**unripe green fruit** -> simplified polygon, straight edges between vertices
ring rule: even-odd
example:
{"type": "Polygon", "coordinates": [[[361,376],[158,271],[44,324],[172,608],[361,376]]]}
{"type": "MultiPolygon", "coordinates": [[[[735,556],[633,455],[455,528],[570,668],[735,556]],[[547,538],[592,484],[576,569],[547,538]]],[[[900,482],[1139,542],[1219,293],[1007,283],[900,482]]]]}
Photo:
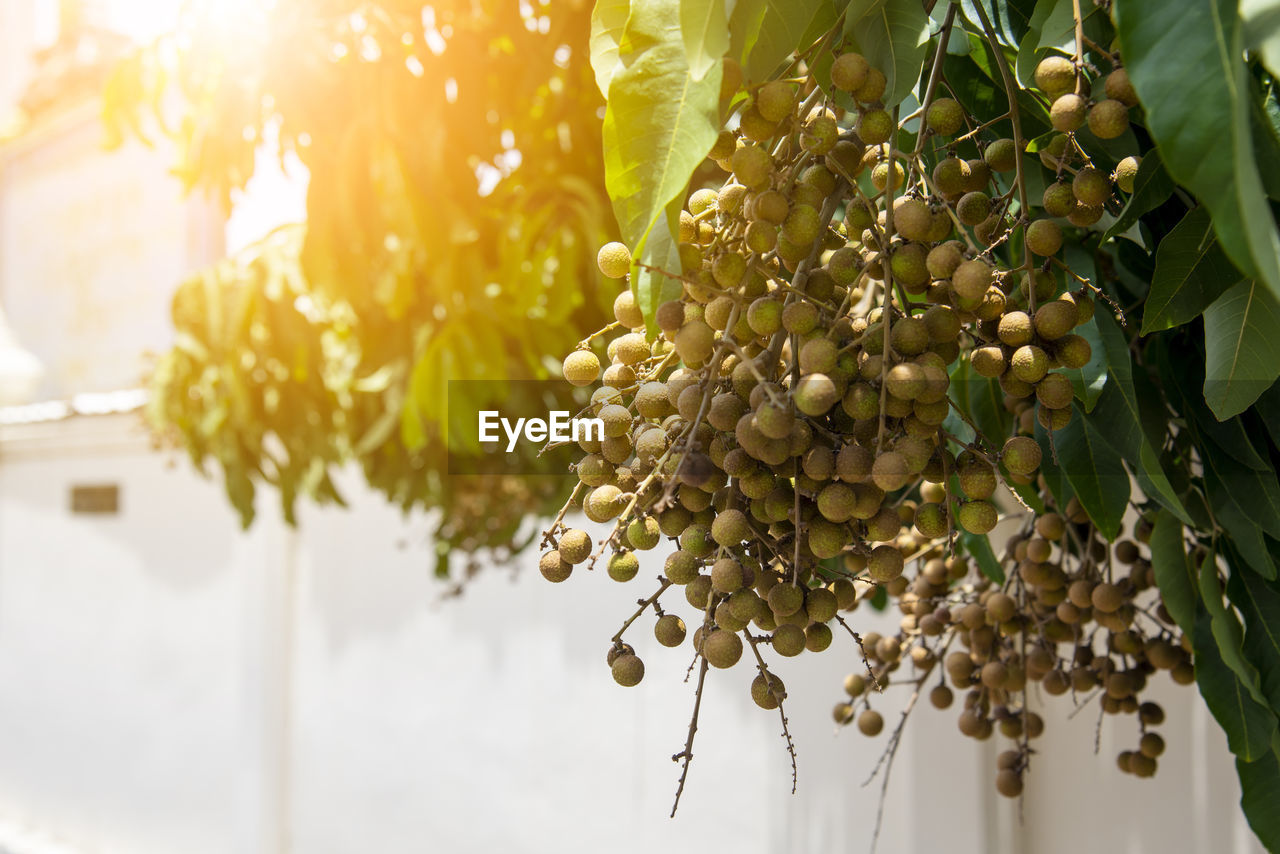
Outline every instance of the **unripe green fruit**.
{"type": "Polygon", "coordinates": [[[1092,357],[1091,345],[1088,340],[1078,335],[1066,335],[1055,342],[1055,354],[1059,362],[1067,369],[1079,369],[1088,364],[1092,357]]]}
{"type": "Polygon", "coordinates": [[[743,648],[742,640],[736,633],[717,628],[711,631],[702,643],[702,652],[709,664],[717,668],[723,669],[730,668],[741,659],[743,648]]]}
{"type": "Polygon", "coordinates": [[[998,514],[995,507],[985,500],[975,500],[962,503],[957,514],[957,520],[961,528],[970,533],[980,535],[989,533],[995,526],[998,521],[998,514]]]}
{"type": "Polygon", "coordinates": [[[692,553],[682,549],[671,553],[667,556],[664,566],[664,573],[671,582],[678,585],[685,585],[697,578],[702,562],[692,553]]]}
{"type": "Polygon", "coordinates": [[[717,284],[727,289],[736,288],[741,282],[747,271],[747,263],[745,258],[736,253],[726,252],[715,257],[712,266],[712,275],[717,284]]]}
{"type": "Polygon", "coordinates": [[[1089,110],[1087,120],[1090,131],[1100,139],[1112,139],[1120,136],[1129,128],[1128,108],[1118,100],[1107,99],[1097,103],[1089,110]]]}
{"type": "Polygon", "coordinates": [[[914,519],[914,525],[921,535],[928,539],[932,539],[944,536],[948,529],[947,510],[942,504],[926,503],[916,508],[914,519]]]}
{"type": "Polygon", "coordinates": [[[1001,342],[1008,346],[1016,348],[1032,342],[1033,330],[1031,318],[1024,312],[1020,311],[1009,311],[999,319],[997,334],[1001,342]]]}
{"type": "Polygon", "coordinates": [[[811,245],[820,235],[822,227],[821,215],[816,209],[807,205],[796,205],[787,216],[781,227],[781,235],[787,240],[797,245],[804,246],[811,245]]]}
{"type": "Polygon", "coordinates": [[[1074,303],[1064,300],[1055,300],[1042,304],[1035,314],[1035,330],[1043,339],[1052,340],[1061,338],[1069,333],[1076,325],[1078,317],[1078,311],[1074,303]]]}
{"type": "Polygon", "coordinates": [[[1140,164],[1140,158],[1133,156],[1129,156],[1122,159],[1117,165],[1114,175],[1116,186],[1125,193],[1133,193],[1136,179],[1140,164]]]}
{"type": "Polygon", "coordinates": [[[803,373],[830,372],[835,368],[838,350],[836,342],[824,337],[812,339],[804,344],[800,349],[798,358],[800,369],[803,373]]]}
{"type": "Polygon", "coordinates": [[[825,155],[833,149],[838,138],[840,129],[835,120],[829,116],[823,115],[810,120],[804,127],[801,134],[801,145],[807,151],[819,156],[825,155]]]}
{"type": "Polygon", "coordinates": [[[1093,225],[1099,221],[1105,211],[1104,206],[1091,206],[1082,204],[1078,204],[1068,216],[1067,219],[1073,225],[1079,227],[1087,227],[1093,225]]]}
{"type": "Polygon", "coordinates": [[[760,143],[766,143],[780,131],[780,123],[769,120],[760,112],[757,105],[753,104],[742,112],[739,122],[739,129],[745,139],[760,143]]]}
{"type": "Polygon", "coordinates": [[[821,652],[830,647],[833,640],[833,633],[830,627],[821,623],[816,623],[804,629],[805,641],[805,648],[811,652],[821,652]]]}
{"type": "Polygon", "coordinates": [[[1074,132],[1085,124],[1087,109],[1086,101],[1081,97],[1073,93],[1068,93],[1060,96],[1053,102],[1050,112],[1051,123],[1055,130],[1065,133],[1074,132]]]}
{"type": "Polygon", "coordinates": [[[956,204],[956,216],[963,224],[971,226],[979,224],[989,216],[991,211],[991,199],[986,193],[979,191],[965,193],[956,204]]]}
{"type": "Polygon", "coordinates": [[[949,157],[940,161],[934,168],[933,179],[940,193],[947,198],[957,197],[963,194],[966,186],[971,178],[971,169],[966,161],[953,157],[949,157]]]}
{"type": "Polygon", "coordinates": [[[644,665],[640,658],[633,654],[624,654],[615,659],[611,667],[611,672],[615,681],[625,687],[632,687],[640,683],[644,675],[644,665]]]}
{"type": "Polygon", "coordinates": [[[894,216],[894,226],[899,234],[911,241],[927,241],[933,226],[933,217],[928,205],[924,200],[913,198],[904,198],[899,201],[895,201],[894,216]]]}
{"type": "Polygon", "coordinates": [[[863,85],[853,92],[854,98],[861,103],[871,103],[880,101],[887,89],[887,79],[884,73],[877,68],[869,67],[863,85]]]}
{"type": "Polygon", "coordinates": [[[926,265],[929,272],[934,278],[943,279],[950,278],[958,267],[964,260],[961,247],[954,242],[947,242],[931,249],[926,259],[926,265]]]}
{"type": "Polygon", "coordinates": [[[600,376],[601,367],[599,358],[591,350],[575,350],[566,357],[563,364],[563,373],[566,380],[576,386],[585,386],[595,382],[600,376]]]}
{"type": "Polygon", "coordinates": [[[609,560],[607,571],[611,579],[620,582],[629,581],[635,577],[639,570],[639,561],[635,554],[631,552],[614,553],[609,560]]]}
{"type": "Polygon", "coordinates": [[[583,562],[590,556],[592,544],[591,538],[586,532],[579,529],[569,529],[561,535],[558,545],[559,556],[570,564],[577,564],[583,562]]]}
{"type": "Polygon", "coordinates": [[[964,110],[958,102],[950,98],[939,98],[932,103],[926,115],[926,122],[929,128],[936,133],[948,136],[955,135],[965,126],[965,117],[964,110]]]}
{"type": "Polygon", "coordinates": [[[992,279],[992,272],[990,267],[983,261],[979,259],[971,259],[963,262],[957,267],[952,276],[952,286],[958,296],[967,300],[979,300],[990,286],[992,279]]]}
{"type": "Polygon", "coordinates": [[[841,523],[846,522],[852,518],[856,507],[856,497],[852,489],[847,484],[837,482],[826,485],[817,497],[817,504],[819,512],[824,518],[833,523],[841,523]]]}
{"type": "Polygon", "coordinates": [[[754,678],[751,685],[751,696],[756,705],[766,710],[773,710],[778,708],[780,701],[786,698],[785,686],[780,678],[770,673],[767,679],[762,672],[754,678]]]}
{"type": "MultiPolygon", "coordinates": [[[[889,181],[890,167],[888,163],[883,162],[876,164],[872,171],[872,183],[878,191],[884,191],[889,181]]],[[[896,160],[892,163],[893,171],[893,189],[898,190],[905,179],[905,173],[901,163],[896,160]]]]}
{"type": "Polygon", "coordinates": [[[887,142],[891,137],[895,127],[891,116],[884,110],[873,110],[861,115],[857,127],[858,135],[866,145],[877,145],[887,142]]]}
{"type": "Polygon", "coordinates": [[[587,497],[583,504],[584,513],[591,521],[599,523],[608,521],[616,517],[622,510],[626,502],[620,489],[612,484],[606,484],[594,489],[587,497]]]}
{"type": "Polygon", "coordinates": [[[1078,171],[1072,182],[1073,195],[1083,204],[1090,206],[1100,206],[1104,204],[1110,195],[1110,185],[1107,175],[1100,170],[1090,167],[1085,167],[1078,171]]]}
{"type": "Polygon", "coordinates": [[[775,652],[783,657],[794,657],[805,651],[806,641],[804,629],[792,624],[781,624],[773,631],[772,640],[775,652]]]}
{"type": "Polygon", "coordinates": [[[1048,214],[1055,217],[1067,217],[1076,206],[1076,198],[1071,185],[1064,182],[1056,182],[1046,187],[1042,199],[1043,206],[1048,214]]]}
{"type": "Polygon", "coordinates": [[[1026,244],[1034,254],[1044,257],[1052,256],[1062,248],[1063,236],[1060,226],[1051,219],[1040,219],[1032,222],[1026,229],[1026,244]]]}
{"type": "Polygon", "coordinates": [[[767,595],[768,606],[776,617],[783,618],[792,615],[801,609],[804,604],[804,590],[796,584],[778,584],[771,588],[767,595]]]}
{"type": "Polygon", "coordinates": [[[818,309],[812,304],[808,302],[796,302],[784,308],[782,316],[782,325],[788,332],[800,335],[804,335],[810,332],[815,328],[819,318],[818,309]]]}
{"type": "Polygon", "coordinates": [[[691,366],[700,364],[707,360],[712,355],[715,337],[712,329],[705,321],[695,320],[686,323],[677,331],[674,337],[674,343],[677,354],[684,363],[691,366]]]}
{"type": "Polygon", "coordinates": [[[631,263],[631,255],[625,244],[614,241],[606,244],[600,248],[597,257],[598,266],[602,273],[607,277],[616,279],[624,277],[629,271],[631,263]]]}
{"type": "Polygon", "coordinates": [[[776,226],[764,221],[756,221],[748,224],[744,233],[744,243],[748,250],[756,253],[763,254],[773,250],[777,244],[778,231],[776,226]]]}
{"type": "Polygon", "coordinates": [[[761,87],[756,96],[756,107],[760,113],[767,121],[777,123],[790,116],[795,107],[797,91],[795,84],[785,81],[773,81],[761,87]]]}
{"type": "Polygon", "coordinates": [[[1071,60],[1059,55],[1050,55],[1041,60],[1035,69],[1034,76],[1036,86],[1044,92],[1051,100],[1075,89],[1076,83],[1076,69],[1071,60]]]}
{"type": "Polygon", "coordinates": [[[555,550],[550,550],[541,555],[539,563],[540,572],[546,580],[555,583],[564,582],[571,574],[573,566],[563,559],[559,551],[555,550]]]}
{"type": "Polygon", "coordinates": [[[834,61],[831,68],[831,79],[834,86],[846,92],[852,93],[857,91],[863,86],[867,79],[870,67],[866,60],[859,53],[844,53],[834,61]]]}
{"type": "Polygon", "coordinates": [[[746,516],[742,511],[735,509],[727,509],[717,516],[711,527],[711,535],[718,545],[725,547],[735,546],[751,536],[751,528],[746,516]]]}
{"type": "Polygon", "coordinates": [[[984,158],[987,164],[993,171],[1002,173],[1016,170],[1017,152],[1013,139],[1002,138],[994,141],[988,145],[984,153],[984,158]]]}
{"type": "Polygon", "coordinates": [[[1010,369],[1016,378],[1027,383],[1035,383],[1044,377],[1048,369],[1048,356],[1042,349],[1034,345],[1024,345],[1014,352],[1010,361],[1010,369]]]}
{"type": "Polygon", "coordinates": [[[911,293],[919,293],[929,280],[929,275],[926,264],[927,253],[925,247],[918,243],[907,243],[895,248],[891,257],[890,266],[894,279],[911,293]]]}
{"type": "Polygon", "coordinates": [[[774,165],[772,157],[766,149],[757,145],[746,145],[736,150],[731,157],[731,164],[734,174],[741,183],[749,188],[761,187],[769,183],[774,165]]]}
{"type": "Polygon", "coordinates": [[[1032,474],[1039,468],[1042,458],[1042,450],[1034,439],[1024,436],[1016,436],[1006,440],[1001,453],[1001,459],[1009,472],[1015,475],[1028,476],[1032,474]]]}
{"type": "Polygon", "coordinates": [[[1069,379],[1061,373],[1049,373],[1041,381],[1036,384],[1036,397],[1042,405],[1051,409],[1065,409],[1070,406],[1073,396],[1073,389],[1069,379]]]}
{"type": "Polygon", "coordinates": [[[1105,78],[1104,87],[1106,97],[1117,101],[1128,107],[1132,107],[1138,105],[1138,96],[1132,85],[1126,70],[1122,68],[1117,68],[1105,78]]]}
{"type": "Polygon", "coordinates": [[[825,414],[841,399],[836,385],[827,375],[820,373],[813,373],[803,376],[793,392],[793,398],[797,409],[808,416],[820,416],[825,414]]]}
{"type": "Polygon", "coordinates": [[[628,542],[633,549],[642,550],[649,550],[657,546],[661,538],[661,533],[657,520],[652,517],[632,519],[628,526],[626,534],[628,542]]]}
{"type": "Polygon", "coordinates": [[[654,631],[655,637],[659,643],[666,647],[677,647],[685,640],[687,630],[684,621],[678,616],[671,614],[665,614],[656,621],[654,631]]]}
{"type": "Polygon", "coordinates": [[[892,581],[902,575],[904,567],[904,557],[900,550],[890,545],[881,545],[875,547],[871,552],[867,560],[867,569],[869,577],[875,582],[884,584],[892,581]]]}

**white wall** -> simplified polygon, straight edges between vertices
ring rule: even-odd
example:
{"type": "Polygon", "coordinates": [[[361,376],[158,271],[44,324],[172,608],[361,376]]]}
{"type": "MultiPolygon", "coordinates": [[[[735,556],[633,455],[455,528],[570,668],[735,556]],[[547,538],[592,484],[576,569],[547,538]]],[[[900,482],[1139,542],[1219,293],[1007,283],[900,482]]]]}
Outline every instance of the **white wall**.
{"type": "MultiPolygon", "coordinates": [[[[692,769],[678,818],[667,820],[693,689],[681,682],[690,651],[658,648],[645,622],[635,628],[649,673],[635,690],[614,686],[603,661],[608,642],[645,582],[622,585],[583,571],[558,587],[541,580],[530,558],[519,572],[485,571],[460,600],[440,601],[424,522],[409,520],[349,482],[350,511],[308,509],[296,534],[284,528],[267,499],[255,530],[240,535],[218,487],[148,452],[132,417],[110,416],[0,431],[0,819],[49,829],[85,851],[139,852],[540,852],[685,850],[708,844],[750,853],[867,850],[879,787],[860,788],[885,740],[834,732],[828,715],[844,674],[856,666],[851,644],[781,664],[800,764],[800,789],[793,798],[777,717],[750,704],[747,668],[710,673],[692,769]],[[71,483],[120,483],[123,513],[116,517],[71,516],[66,507],[71,483]]],[[[1065,854],[1087,844],[1102,852],[1255,851],[1238,815],[1236,782],[1223,739],[1191,689],[1167,691],[1169,749],[1156,780],[1140,781],[1114,771],[1114,751],[1131,745],[1133,721],[1107,720],[1100,757],[1093,757],[1093,712],[1069,720],[1055,701],[1021,809],[992,792],[992,745],[975,745],[956,733],[953,713],[918,708],[894,771],[879,851],[1065,854]]],[[[902,697],[880,703],[890,722],[902,697]]]]}

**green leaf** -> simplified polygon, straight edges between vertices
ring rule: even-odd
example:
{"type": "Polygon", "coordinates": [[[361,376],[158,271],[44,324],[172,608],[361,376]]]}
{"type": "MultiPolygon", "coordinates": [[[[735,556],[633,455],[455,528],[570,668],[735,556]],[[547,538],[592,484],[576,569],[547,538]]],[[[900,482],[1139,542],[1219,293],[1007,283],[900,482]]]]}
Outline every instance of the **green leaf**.
{"type": "Polygon", "coordinates": [[[1074,49],[1074,20],[1071,0],[1038,0],[1018,49],[1014,72],[1019,83],[1025,88],[1032,88],[1034,84],[1034,70],[1039,61],[1052,48],[1068,52],[1074,49]]]}
{"type": "Polygon", "coordinates": [[[1280,714],[1280,591],[1275,582],[1269,582],[1245,567],[1237,568],[1233,560],[1232,573],[1227,585],[1228,596],[1239,610],[1244,622],[1244,654],[1257,669],[1263,696],[1275,713],[1280,714]]]}
{"type": "MultiPolygon", "coordinates": [[[[719,127],[718,100],[722,65],[715,61],[700,78],[691,73],[678,0],[654,0],[632,10],[619,45],[619,59],[623,67],[612,77],[603,128],[606,184],[623,237],[637,263],[669,270],[675,232],[667,207],[681,197],[695,168],[700,164],[717,138],[719,127]],[[655,231],[665,233],[650,241],[655,231]]],[[[649,288],[636,283],[638,297],[649,288]]],[[[652,324],[652,314],[646,314],[646,321],[652,324]]]]}
{"type": "Polygon", "coordinates": [[[835,12],[830,0],[752,0],[734,9],[734,23],[741,21],[738,28],[745,33],[734,41],[748,48],[743,65],[745,78],[748,83],[757,84],[772,78],[779,65],[798,50],[802,49],[801,39],[817,15],[829,15],[834,24],[835,12]]]}
{"type": "Polygon", "coordinates": [[[1274,748],[1251,763],[1239,758],[1235,762],[1242,790],[1241,807],[1251,828],[1268,851],[1280,851],[1280,749],[1274,748]]]}
{"type": "Polygon", "coordinates": [[[619,55],[619,47],[630,11],[630,0],[597,0],[591,16],[591,32],[589,42],[591,64],[600,93],[607,98],[611,81],[622,65],[619,55]]]}
{"type": "Polygon", "coordinates": [[[1120,457],[1097,428],[1077,410],[1067,426],[1053,434],[1060,469],[1089,516],[1107,540],[1114,540],[1119,534],[1122,519],[1128,506],[1130,493],[1130,480],[1120,457]]]}
{"type": "Polygon", "coordinates": [[[679,193],[667,206],[665,227],[653,229],[645,245],[645,269],[633,263],[630,278],[631,287],[646,323],[646,331],[651,339],[657,334],[655,317],[658,307],[665,302],[678,299],[682,292],[682,283],[671,275],[666,275],[663,270],[679,276],[682,272],[682,265],[675,236],[678,232],[680,211],[683,207],[679,193]]]}
{"type": "Polygon", "coordinates": [[[725,0],[680,0],[680,23],[690,74],[696,79],[700,79],[708,73],[712,66],[721,62],[729,47],[728,23],[725,10],[725,0]]]}
{"type": "Polygon", "coordinates": [[[1280,539],[1280,486],[1273,471],[1262,472],[1248,467],[1210,442],[1202,442],[1199,449],[1204,465],[1203,474],[1215,512],[1229,505],[1237,507],[1251,524],[1274,538],[1280,539]]]}
{"type": "Polygon", "coordinates": [[[981,20],[976,8],[980,4],[991,22],[998,38],[1009,46],[1016,48],[1028,33],[1036,5],[1036,0],[961,0],[960,5],[965,15],[977,30],[982,31],[981,20]]]}
{"type": "Polygon", "coordinates": [[[1183,632],[1189,635],[1194,631],[1198,586],[1194,578],[1183,537],[1183,527],[1173,515],[1166,511],[1160,511],[1156,517],[1149,544],[1151,552],[1151,562],[1157,585],[1166,608],[1183,632]]]}
{"type": "Polygon", "coordinates": [[[1217,235],[1228,256],[1244,274],[1259,281],[1273,294],[1280,295],[1280,239],[1263,191],[1250,132],[1250,87],[1244,57],[1244,41],[1236,0],[1190,0],[1176,4],[1161,0],[1116,0],[1113,10],[1129,76],[1145,108],[1145,124],[1159,147],[1169,173],[1209,206],[1217,235]]]}
{"type": "Polygon", "coordinates": [[[1175,189],[1175,184],[1168,174],[1160,157],[1158,149],[1153,148],[1143,156],[1134,180],[1134,190],[1121,214],[1102,236],[1104,242],[1113,237],[1127,232],[1142,216],[1158,207],[1171,197],[1175,189]]]}
{"type": "Polygon", "coordinates": [[[1204,313],[1206,350],[1205,401],[1219,420],[1225,420],[1244,411],[1280,377],[1280,310],[1274,297],[1254,280],[1246,280],[1234,286],[1215,301],[1204,313]]]}
{"type": "Polygon", "coordinates": [[[930,32],[930,20],[920,0],[881,0],[875,7],[862,16],[855,17],[852,8],[846,13],[845,35],[849,45],[863,55],[871,65],[881,70],[886,76],[886,90],[882,99],[885,104],[896,104],[914,90],[921,74],[928,51],[930,32]]]}
{"type": "Polygon", "coordinates": [[[965,551],[976,560],[983,575],[996,584],[1002,584],[1006,581],[1003,569],[994,552],[986,535],[977,535],[969,533],[961,533],[959,539],[965,551]]]}
{"type": "Polygon", "coordinates": [[[1202,611],[1197,618],[1193,638],[1196,678],[1200,691],[1211,711],[1227,735],[1229,747],[1234,755],[1248,761],[1253,761],[1268,754],[1276,729],[1276,719],[1270,709],[1255,700],[1233,671],[1223,660],[1210,627],[1210,617],[1202,611]]]}
{"type": "Polygon", "coordinates": [[[1267,700],[1262,690],[1260,676],[1256,667],[1244,655],[1244,632],[1237,615],[1224,604],[1222,588],[1217,573],[1215,554],[1211,549],[1199,570],[1199,586],[1201,597],[1210,620],[1210,630],[1222,659],[1257,703],[1266,706],[1267,700]]]}
{"type": "Polygon", "coordinates": [[[1003,404],[1004,395],[997,380],[981,376],[973,371],[968,360],[958,360],[951,373],[952,381],[948,391],[952,399],[961,411],[965,413],[985,436],[1007,436],[1012,426],[1012,417],[1003,404]]]}
{"type": "Polygon", "coordinates": [[[1188,213],[1159,244],[1155,258],[1155,273],[1143,311],[1142,334],[1146,335],[1183,324],[1199,316],[1216,300],[1242,278],[1227,259],[1212,231],[1208,209],[1202,206],[1188,213]]]}

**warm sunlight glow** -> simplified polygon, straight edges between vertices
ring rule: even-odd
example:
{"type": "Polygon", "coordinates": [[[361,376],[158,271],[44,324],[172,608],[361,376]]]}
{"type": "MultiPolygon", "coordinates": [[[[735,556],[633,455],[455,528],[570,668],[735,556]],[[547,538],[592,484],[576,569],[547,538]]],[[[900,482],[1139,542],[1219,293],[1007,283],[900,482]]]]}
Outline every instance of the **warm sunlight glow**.
{"type": "Polygon", "coordinates": [[[202,23],[202,36],[232,42],[237,29],[258,22],[273,3],[257,0],[102,0],[100,7],[103,23],[110,28],[130,36],[139,41],[146,41],[172,31],[183,14],[191,14],[202,23]]]}

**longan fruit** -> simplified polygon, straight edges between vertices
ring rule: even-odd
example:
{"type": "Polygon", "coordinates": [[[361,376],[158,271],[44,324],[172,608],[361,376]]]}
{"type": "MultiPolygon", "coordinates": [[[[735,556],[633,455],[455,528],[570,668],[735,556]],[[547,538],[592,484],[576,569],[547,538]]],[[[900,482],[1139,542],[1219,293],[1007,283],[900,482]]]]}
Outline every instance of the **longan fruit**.
{"type": "Polygon", "coordinates": [[[761,116],[768,122],[777,123],[790,116],[795,107],[797,91],[795,85],[787,81],[772,81],[761,87],[757,93],[755,105],[761,116]]]}
{"type": "Polygon", "coordinates": [[[620,582],[629,581],[635,577],[639,570],[639,560],[633,552],[620,552],[613,554],[610,558],[607,569],[608,575],[614,580],[620,582]]]}
{"type": "Polygon", "coordinates": [[[871,709],[867,709],[860,714],[857,720],[857,725],[860,732],[866,736],[873,737],[881,733],[884,727],[884,719],[880,713],[871,709]]]}
{"type": "Polygon", "coordinates": [[[740,660],[743,652],[743,642],[737,633],[717,628],[711,631],[703,641],[701,650],[708,663],[717,668],[722,669],[730,668],[740,660]]]}
{"type": "Polygon", "coordinates": [[[1015,171],[1018,153],[1013,140],[1008,138],[1000,138],[988,144],[984,153],[984,160],[992,171],[1000,173],[1015,171]]]}
{"type": "Polygon", "coordinates": [[[1107,98],[1118,101],[1128,107],[1132,107],[1138,105],[1138,98],[1126,70],[1122,67],[1118,67],[1105,77],[1104,90],[1107,98]]]}
{"type": "Polygon", "coordinates": [[[1065,57],[1057,55],[1049,55],[1039,62],[1034,72],[1035,85],[1053,100],[1064,94],[1075,89],[1076,83],[1076,69],[1072,61],[1065,57]]]}
{"type": "Polygon", "coordinates": [[[655,622],[654,634],[659,643],[666,647],[676,647],[683,643],[686,636],[686,625],[680,617],[672,614],[665,614],[655,622]]]}
{"type": "Polygon", "coordinates": [[[943,135],[950,136],[959,132],[965,125],[965,117],[964,110],[958,102],[950,98],[938,98],[931,105],[926,114],[926,124],[934,132],[943,135]]]}
{"type": "Polygon", "coordinates": [[[592,384],[600,377],[601,369],[601,363],[595,353],[589,350],[575,350],[566,357],[563,363],[563,373],[566,380],[576,386],[584,386],[592,384]]]}
{"type": "Polygon", "coordinates": [[[805,633],[800,627],[790,623],[777,625],[772,634],[772,641],[775,652],[784,657],[793,657],[799,655],[805,650],[807,641],[805,633]]]}
{"type": "Polygon", "coordinates": [[[631,257],[628,247],[623,243],[615,241],[607,243],[598,250],[597,261],[599,269],[606,277],[616,279],[623,278],[630,271],[631,257]]]}
{"type": "Polygon", "coordinates": [[[961,504],[957,513],[957,521],[961,528],[970,533],[979,535],[989,533],[995,526],[998,521],[998,512],[992,504],[985,500],[971,500],[961,504]]]}
{"type": "Polygon", "coordinates": [[[644,675],[644,665],[641,659],[633,653],[629,653],[616,657],[611,666],[611,672],[614,679],[618,684],[627,687],[632,687],[640,683],[644,675]]]}
{"type": "Polygon", "coordinates": [[[850,52],[843,54],[834,61],[831,68],[831,78],[833,85],[846,92],[855,93],[866,83],[870,67],[866,59],[859,54],[850,52]]]}
{"type": "Polygon", "coordinates": [[[563,559],[559,551],[552,549],[541,555],[539,563],[539,569],[544,578],[553,583],[559,583],[565,581],[572,573],[572,565],[563,559]]]}
{"type": "Polygon", "coordinates": [[[1135,182],[1141,161],[1139,157],[1130,155],[1124,158],[1118,163],[1113,177],[1117,187],[1125,193],[1134,193],[1135,182]]]}
{"type": "Polygon", "coordinates": [[[1037,219],[1029,224],[1026,229],[1026,244],[1034,254],[1044,257],[1055,255],[1061,248],[1063,243],[1063,234],[1060,226],[1051,219],[1037,219]]]}
{"type": "Polygon", "coordinates": [[[1073,93],[1065,93],[1053,101],[1050,112],[1051,123],[1055,130],[1064,133],[1074,132],[1084,125],[1086,120],[1087,108],[1085,99],[1073,93]]]}
{"type": "Polygon", "coordinates": [[[770,672],[767,679],[763,673],[758,673],[751,683],[751,695],[754,702],[760,707],[767,710],[772,710],[778,708],[780,700],[784,700],[786,696],[785,686],[780,678],[770,672]]]}
{"type": "Polygon", "coordinates": [[[1088,127],[1092,133],[1100,139],[1112,139],[1120,136],[1129,128],[1128,109],[1120,100],[1107,99],[1098,102],[1089,110],[1087,118],[1088,127]]]}

